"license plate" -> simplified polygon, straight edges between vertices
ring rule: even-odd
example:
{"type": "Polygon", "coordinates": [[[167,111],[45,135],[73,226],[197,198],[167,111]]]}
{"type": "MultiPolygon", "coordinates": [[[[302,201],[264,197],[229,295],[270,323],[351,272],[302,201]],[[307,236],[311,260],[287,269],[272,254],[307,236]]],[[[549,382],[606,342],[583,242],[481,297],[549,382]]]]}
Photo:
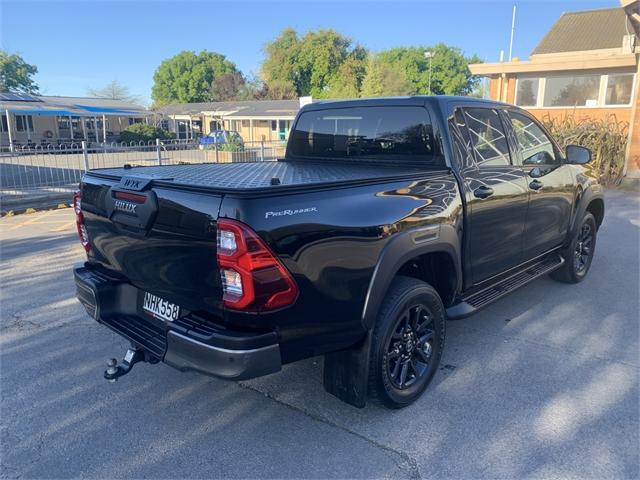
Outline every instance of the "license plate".
{"type": "Polygon", "coordinates": [[[174,321],[178,319],[180,315],[180,307],[177,305],[152,294],[145,292],[142,306],[143,310],[149,313],[155,317],[167,321],[174,321]]]}

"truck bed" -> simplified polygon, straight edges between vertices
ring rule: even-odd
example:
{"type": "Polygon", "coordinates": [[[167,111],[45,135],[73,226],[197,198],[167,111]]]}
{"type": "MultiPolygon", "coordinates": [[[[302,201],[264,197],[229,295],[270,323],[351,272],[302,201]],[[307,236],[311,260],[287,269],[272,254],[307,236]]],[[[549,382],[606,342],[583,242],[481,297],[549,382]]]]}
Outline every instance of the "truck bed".
{"type": "Polygon", "coordinates": [[[370,163],[327,162],[323,163],[302,161],[271,161],[265,162],[230,163],[222,164],[190,164],[178,165],[96,169],[89,172],[90,175],[119,179],[124,176],[139,176],[152,177],[155,185],[168,184],[219,190],[256,190],[338,183],[354,183],[376,179],[382,179],[411,176],[420,173],[424,174],[424,167],[383,164],[377,165],[370,163]]]}

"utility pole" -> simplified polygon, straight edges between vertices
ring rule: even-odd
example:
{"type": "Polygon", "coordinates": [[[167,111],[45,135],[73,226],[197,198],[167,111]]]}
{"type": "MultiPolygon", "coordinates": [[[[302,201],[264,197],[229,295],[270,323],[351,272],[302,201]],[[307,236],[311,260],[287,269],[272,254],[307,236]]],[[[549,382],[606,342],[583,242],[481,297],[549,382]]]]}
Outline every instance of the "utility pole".
{"type": "Polygon", "coordinates": [[[425,51],[424,53],[424,57],[429,60],[429,65],[428,86],[428,94],[430,95],[432,94],[431,89],[432,66],[432,61],[433,53],[430,51],[425,51]]]}
{"type": "Polygon", "coordinates": [[[509,50],[508,61],[510,62],[512,59],[512,52],[514,35],[515,27],[516,9],[516,5],[514,4],[513,8],[512,17],[512,21],[510,39],[509,50]]]}

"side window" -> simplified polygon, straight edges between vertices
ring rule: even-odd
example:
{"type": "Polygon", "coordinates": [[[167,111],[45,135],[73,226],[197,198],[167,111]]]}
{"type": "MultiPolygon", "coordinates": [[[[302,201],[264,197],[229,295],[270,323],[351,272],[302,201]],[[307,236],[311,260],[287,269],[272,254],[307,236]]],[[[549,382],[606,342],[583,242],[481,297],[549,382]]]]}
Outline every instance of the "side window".
{"type": "Polygon", "coordinates": [[[466,108],[464,111],[466,120],[477,162],[479,167],[488,166],[504,166],[510,164],[510,159],[508,145],[500,118],[496,110],[485,108],[466,108]]]}
{"type": "Polygon", "coordinates": [[[471,153],[472,149],[470,142],[469,134],[464,119],[464,115],[461,108],[457,108],[449,120],[450,124],[450,129],[452,140],[452,146],[454,151],[454,155],[457,161],[463,168],[474,166],[474,161],[471,153]]]}
{"type": "Polygon", "coordinates": [[[509,115],[518,144],[522,153],[523,165],[552,165],[560,163],[560,157],[553,143],[538,124],[532,119],[526,115],[513,111],[509,111],[509,115]]]}

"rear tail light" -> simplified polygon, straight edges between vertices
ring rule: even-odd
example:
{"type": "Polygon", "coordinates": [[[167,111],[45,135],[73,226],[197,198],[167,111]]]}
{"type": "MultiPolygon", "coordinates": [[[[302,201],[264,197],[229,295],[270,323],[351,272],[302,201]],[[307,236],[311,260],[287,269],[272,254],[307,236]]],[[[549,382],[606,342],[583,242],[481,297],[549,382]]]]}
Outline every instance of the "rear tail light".
{"type": "Polygon", "coordinates": [[[298,290],[297,286],[291,275],[253,230],[241,222],[228,219],[219,219],[217,226],[217,260],[222,280],[224,305],[230,309],[261,312],[278,309],[293,304],[297,298],[298,290]]]}
{"type": "Polygon", "coordinates": [[[76,224],[77,230],[79,237],[81,243],[86,252],[90,252],[90,244],[88,234],[84,222],[84,218],[81,207],[81,191],[77,190],[74,194],[73,199],[73,206],[76,218],[76,224]]]}

